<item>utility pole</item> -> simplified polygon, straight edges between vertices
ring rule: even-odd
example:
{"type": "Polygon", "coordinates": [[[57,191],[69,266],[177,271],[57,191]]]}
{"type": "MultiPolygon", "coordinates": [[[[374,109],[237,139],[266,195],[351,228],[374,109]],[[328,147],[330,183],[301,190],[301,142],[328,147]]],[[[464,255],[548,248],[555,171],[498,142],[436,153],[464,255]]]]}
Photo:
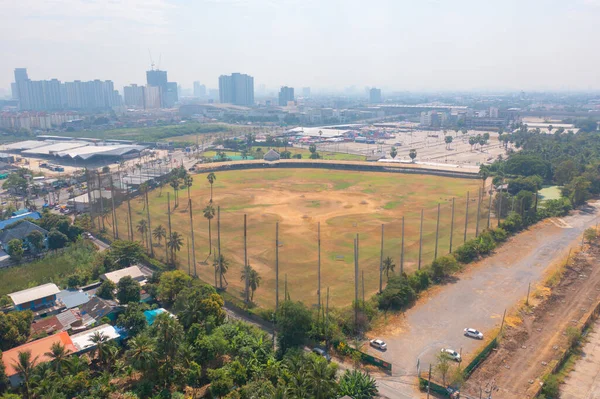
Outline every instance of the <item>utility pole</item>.
{"type": "Polygon", "coordinates": [[[189,238],[190,237],[186,238],[187,251],[188,265],[188,276],[192,277],[191,276],[191,268],[190,255],[189,238]]]}
{"type": "Polygon", "coordinates": [[[276,227],[275,246],[275,275],[276,283],[275,281],[276,291],[276,305],[275,309],[277,310],[278,309],[279,301],[279,280],[278,259],[278,249],[279,245],[278,241],[279,231],[279,226],[277,221],[276,223],[276,227]]]}
{"type": "Polygon", "coordinates": [[[490,227],[491,216],[492,200],[492,194],[489,195],[488,208],[488,214],[487,225],[487,229],[491,228],[490,227]]]}
{"type": "Polygon", "coordinates": [[[218,233],[217,244],[218,256],[219,278],[219,283],[220,289],[223,289],[223,284],[222,279],[223,275],[222,270],[222,258],[221,254],[220,227],[220,206],[218,206],[217,209],[217,225],[218,233]]]}
{"type": "Polygon", "coordinates": [[[152,236],[151,221],[149,207],[149,196],[148,192],[149,190],[149,186],[145,191],[146,210],[147,214],[148,226],[148,240],[150,252],[150,254],[152,257],[154,256],[152,240],[152,236]]]}
{"type": "MultiPolygon", "coordinates": [[[[133,241],[134,239],[134,233],[132,223],[131,209],[130,202],[131,192],[128,186],[127,195],[128,217],[129,221],[128,219],[130,234],[130,240],[133,241]]],[[[167,261],[168,263],[168,258],[167,261]]]]}
{"type": "Polygon", "coordinates": [[[100,174],[101,173],[97,171],[98,186],[98,190],[100,195],[100,215],[102,227],[102,230],[105,230],[104,217],[104,207],[102,191],[102,184],[100,174]]]}
{"type": "Polygon", "coordinates": [[[114,184],[112,174],[110,174],[111,194],[112,209],[113,221],[113,227],[114,235],[115,239],[119,239],[118,226],[116,211],[115,207],[114,194],[114,184]]]}
{"type": "Polygon", "coordinates": [[[479,227],[480,219],[481,215],[480,210],[482,199],[482,190],[481,188],[478,192],[477,210],[476,223],[476,228],[475,237],[477,238],[479,234],[479,227]]]}
{"type": "Polygon", "coordinates": [[[464,232],[464,240],[462,241],[466,242],[467,235],[468,221],[469,202],[469,192],[467,192],[466,205],[465,221],[464,232]]]}
{"type": "Polygon", "coordinates": [[[192,259],[194,266],[194,277],[197,277],[197,267],[195,253],[195,249],[194,228],[193,218],[192,205],[192,201],[190,197],[188,200],[189,213],[190,217],[191,238],[192,242],[192,259]]]}
{"type": "Polygon", "coordinates": [[[364,270],[362,270],[362,306],[364,310],[365,304],[365,294],[364,277],[364,270]]]}
{"type": "Polygon", "coordinates": [[[418,266],[418,270],[422,269],[421,268],[422,252],[422,244],[423,224],[423,209],[421,210],[420,225],[420,230],[419,247],[418,266]]]}
{"type": "Polygon", "coordinates": [[[506,310],[505,308],[502,320],[500,329],[499,334],[502,334],[504,322],[505,322],[506,310]]]}
{"type": "Polygon", "coordinates": [[[322,308],[321,307],[321,245],[320,226],[320,222],[318,222],[318,232],[317,236],[318,246],[318,288],[317,292],[318,296],[318,309],[322,308]]]}
{"type": "Polygon", "coordinates": [[[329,285],[327,288],[326,307],[326,332],[325,336],[326,340],[326,349],[328,349],[329,343],[329,334],[328,336],[329,330],[329,326],[328,328],[329,322],[329,285]]]}
{"type": "Polygon", "coordinates": [[[436,230],[435,246],[434,255],[434,260],[437,259],[438,249],[438,240],[439,234],[440,214],[440,204],[438,203],[437,215],[436,230]]]}
{"type": "Polygon", "coordinates": [[[357,233],[357,237],[354,241],[354,252],[355,274],[355,291],[354,312],[354,323],[355,331],[357,330],[358,312],[358,235],[357,233]]]}
{"type": "Polygon", "coordinates": [[[529,281],[527,295],[526,304],[528,307],[529,303],[529,299],[530,291],[531,284],[529,281]]]}
{"type": "Polygon", "coordinates": [[[400,274],[402,275],[404,271],[403,269],[404,265],[404,234],[405,218],[403,214],[402,218],[402,222],[401,241],[401,249],[400,268],[400,274]]]}
{"type": "Polygon", "coordinates": [[[249,303],[249,269],[248,265],[247,246],[247,216],[248,215],[244,214],[244,260],[245,282],[245,301],[247,306],[249,303]]]}
{"type": "Polygon", "coordinates": [[[503,199],[502,190],[495,195],[499,196],[498,202],[497,219],[497,227],[501,226],[500,225],[501,216],[502,210],[502,201],[503,199]]]}
{"type": "MultiPolygon", "coordinates": [[[[172,233],[171,226],[171,217],[170,198],[170,194],[171,193],[167,192],[167,196],[168,212],[168,228],[169,236],[168,238],[170,241],[172,233]]],[[[167,257],[167,263],[169,262],[168,255],[167,257]]]]}
{"type": "Polygon", "coordinates": [[[450,240],[449,245],[449,253],[452,253],[453,233],[454,227],[455,199],[453,196],[452,201],[451,220],[450,240]]]}
{"type": "Polygon", "coordinates": [[[430,395],[430,389],[431,379],[432,367],[430,363],[429,368],[428,380],[427,391],[427,399],[429,399],[430,395]]]}
{"type": "Polygon", "coordinates": [[[379,276],[379,293],[382,293],[382,284],[383,264],[383,259],[384,239],[384,224],[382,224],[381,227],[381,244],[380,255],[379,276]]]}

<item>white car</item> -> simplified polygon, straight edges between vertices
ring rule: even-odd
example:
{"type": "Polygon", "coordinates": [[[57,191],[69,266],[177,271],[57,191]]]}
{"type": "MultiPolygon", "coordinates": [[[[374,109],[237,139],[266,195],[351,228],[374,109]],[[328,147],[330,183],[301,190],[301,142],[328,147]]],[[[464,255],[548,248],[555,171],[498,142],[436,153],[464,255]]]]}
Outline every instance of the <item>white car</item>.
{"type": "Polygon", "coordinates": [[[381,350],[386,350],[387,348],[387,346],[385,342],[379,339],[372,339],[374,340],[370,340],[370,345],[375,348],[377,348],[381,350]]]}
{"type": "Polygon", "coordinates": [[[443,348],[442,347],[441,352],[445,354],[453,360],[458,361],[456,362],[461,362],[461,355],[457,352],[452,349],[447,348],[443,348]]]}
{"type": "Polygon", "coordinates": [[[464,329],[464,334],[465,336],[478,339],[483,340],[484,336],[481,332],[475,329],[471,328],[468,328],[464,329]]]}

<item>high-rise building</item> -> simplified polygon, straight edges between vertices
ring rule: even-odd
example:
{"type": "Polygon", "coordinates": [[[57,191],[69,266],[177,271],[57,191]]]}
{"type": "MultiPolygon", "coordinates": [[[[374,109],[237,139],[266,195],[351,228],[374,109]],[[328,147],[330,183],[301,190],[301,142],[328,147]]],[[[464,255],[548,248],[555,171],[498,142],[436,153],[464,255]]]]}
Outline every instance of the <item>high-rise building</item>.
{"type": "Polygon", "coordinates": [[[302,96],[305,98],[310,98],[311,96],[311,88],[309,87],[303,87],[302,92],[302,96]]]}
{"type": "Polygon", "coordinates": [[[244,106],[254,106],[254,81],[253,77],[245,74],[234,73],[231,75],[223,75],[219,77],[219,97],[221,103],[227,103],[244,106]]]}
{"type": "Polygon", "coordinates": [[[130,86],[126,86],[123,88],[124,96],[124,104],[129,107],[141,108],[145,108],[145,86],[139,86],[135,84],[131,84],[130,86]]]}
{"type": "Polygon", "coordinates": [[[161,107],[161,89],[157,86],[147,85],[145,88],[145,109],[157,109],[161,107]]]}
{"type": "Polygon", "coordinates": [[[176,82],[168,82],[167,71],[160,70],[156,70],[152,69],[152,70],[146,72],[147,80],[147,84],[150,86],[154,86],[159,88],[160,105],[162,107],[169,108],[173,107],[178,100],[178,91],[176,82]]]}
{"type": "Polygon", "coordinates": [[[499,109],[496,107],[490,107],[489,110],[489,117],[492,118],[498,118],[499,116],[499,109]]]}
{"type": "Polygon", "coordinates": [[[287,106],[289,101],[293,102],[294,100],[294,88],[284,86],[280,89],[278,101],[279,102],[279,106],[287,106]]]}
{"type": "Polygon", "coordinates": [[[378,104],[382,102],[381,89],[373,88],[371,88],[369,94],[369,102],[372,104],[378,104]]]}
{"type": "Polygon", "coordinates": [[[195,81],[193,85],[193,93],[194,97],[201,98],[202,98],[206,97],[207,93],[207,91],[206,86],[197,81],[195,81]]]}
{"type": "Polygon", "coordinates": [[[113,82],[96,80],[87,82],[76,81],[63,83],[56,79],[35,81],[29,79],[25,68],[16,68],[15,73],[14,91],[19,101],[20,110],[34,110],[47,111],[63,109],[105,109],[120,105],[121,101],[118,92],[114,90],[113,82]]]}

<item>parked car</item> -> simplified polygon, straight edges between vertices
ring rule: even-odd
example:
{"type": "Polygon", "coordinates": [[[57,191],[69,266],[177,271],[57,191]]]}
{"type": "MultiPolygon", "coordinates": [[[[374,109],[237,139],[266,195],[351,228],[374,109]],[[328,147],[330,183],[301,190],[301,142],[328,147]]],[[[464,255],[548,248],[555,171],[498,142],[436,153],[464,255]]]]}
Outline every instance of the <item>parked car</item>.
{"type": "Polygon", "coordinates": [[[318,355],[324,357],[329,363],[331,360],[331,358],[326,351],[320,348],[316,347],[315,346],[312,350],[312,352],[318,355]]]}
{"type": "Polygon", "coordinates": [[[452,349],[447,348],[443,348],[442,347],[441,352],[445,354],[453,360],[459,362],[463,359],[461,359],[461,355],[459,353],[452,349]]]}
{"type": "Polygon", "coordinates": [[[375,348],[382,350],[386,350],[387,348],[387,346],[385,342],[379,339],[372,339],[374,340],[370,340],[370,345],[375,348]]]}
{"type": "Polygon", "coordinates": [[[484,336],[481,332],[475,329],[471,328],[465,328],[464,330],[464,334],[465,336],[477,339],[483,340],[484,336]]]}

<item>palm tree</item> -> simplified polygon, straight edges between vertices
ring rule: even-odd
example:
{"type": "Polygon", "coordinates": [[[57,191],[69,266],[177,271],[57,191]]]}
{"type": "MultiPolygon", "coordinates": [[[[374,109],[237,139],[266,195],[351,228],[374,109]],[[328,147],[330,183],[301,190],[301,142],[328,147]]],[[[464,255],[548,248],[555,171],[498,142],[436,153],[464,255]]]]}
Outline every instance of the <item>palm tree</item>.
{"type": "Polygon", "coordinates": [[[152,234],[154,238],[158,240],[159,246],[161,243],[163,238],[166,238],[166,230],[162,225],[158,225],[153,231],[152,234]]]}
{"type": "Polygon", "coordinates": [[[225,279],[225,283],[228,284],[227,281],[224,276],[227,273],[229,265],[229,261],[225,259],[223,255],[221,254],[220,256],[216,257],[215,258],[213,265],[214,266],[217,273],[219,273],[220,279],[220,288],[223,289],[223,279],[225,279]]]}
{"type": "Polygon", "coordinates": [[[143,219],[139,221],[136,227],[136,229],[142,236],[143,241],[144,239],[144,245],[147,246],[147,231],[148,229],[146,220],[143,219]]]}
{"type": "Polygon", "coordinates": [[[91,357],[97,357],[98,361],[101,365],[105,363],[107,359],[108,353],[107,349],[108,337],[104,334],[100,332],[95,332],[89,340],[95,345],[91,352],[91,357]]]}
{"type": "Polygon", "coordinates": [[[20,374],[23,379],[23,383],[25,394],[25,399],[30,399],[30,381],[33,369],[35,368],[38,358],[39,357],[32,358],[31,351],[26,351],[24,352],[18,352],[17,363],[13,364],[13,368],[20,374]]]}
{"type": "Polygon", "coordinates": [[[173,178],[170,182],[171,187],[174,189],[174,193],[175,205],[173,206],[177,207],[178,205],[178,191],[180,186],[180,182],[178,178],[173,178]]]}
{"type": "Polygon", "coordinates": [[[307,374],[309,385],[313,393],[312,397],[316,399],[327,399],[335,396],[337,385],[335,379],[337,369],[335,366],[331,366],[324,358],[314,356],[308,366],[307,374]]]}
{"type": "Polygon", "coordinates": [[[211,221],[214,217],[215,215],[215,210],[211,203],[209,203],[203,210],[203,216],[208,220],[209,232],[209,255],[212,254],[212,242],[211,225],[211,221]]]}
{"type": "Polygon", "coordinates": [[[369,374],[356,370],[346,370],[346,371],[339,380],[339,395],[346,395],[353,398],[368,399],[375,398],[378,392],[376,382],[369,374]]]}
{"type": "Polygon", "coordinates": [[[210,197],[210,203],[214,202],[213,201],[213,185],[216,180],[217,179],[215,174],[212,172],[207,175],[207,179],[210,185],[211,190],[210,197]]]}
{"type": "Polygon", "coordinates": [[[68,355],[70,354],[70,350],[66,349],[66,347],[59,342],[56,342],[52,344],[50,352],[46,352],[45,356],[50,357],[53,364],[54,371],[60,374],[62,370],[63,366],[65,366],[68,362],[68,355]]]}
{"type": "Polygon", "coordinates": [[[262,279],[256,270],[249,265],[247,265],[242,271],[240,281],[245,281],[247,275],[248,279],[248,285],[251,291],[250,300],[252,303],[254,293],[259,286],[262,279]]]}
{"type": "Polygon", "coordinates": [[[152,338],[145,334],[140,334],[130,340],[129,345],[129,349],[126,353],[126,357],[133,368],[145,374],[153,370],[157,362],[157,358],[155,341],[152,338]]]}
{"type": "Polygon", "coordinates": [[[171,252],[171,260],[172,258],[174,265],[176,262],[176,252],[180,251],[183,246],[183,237],[180,233],[176,232],[172,232],[167,243],[168,248],[171,252]]]}
{"type": "Polygon", "coordinates": [[[184,178],[184,185],[187,187],[188,191],[188,199],[190,195],[190,189],[193,183],[193,177],[188,174],[186,174],[186,176],[184,178]]]}
{"type": "Polygon", "coordinates": [[[390,270],[393,274],[395,267],[395,265],[391,257],[390,258],[389,256],[385,258],[383,262],[383,269],[385,273],[387,279],[389,282],[389,276],[390,270]]]}

